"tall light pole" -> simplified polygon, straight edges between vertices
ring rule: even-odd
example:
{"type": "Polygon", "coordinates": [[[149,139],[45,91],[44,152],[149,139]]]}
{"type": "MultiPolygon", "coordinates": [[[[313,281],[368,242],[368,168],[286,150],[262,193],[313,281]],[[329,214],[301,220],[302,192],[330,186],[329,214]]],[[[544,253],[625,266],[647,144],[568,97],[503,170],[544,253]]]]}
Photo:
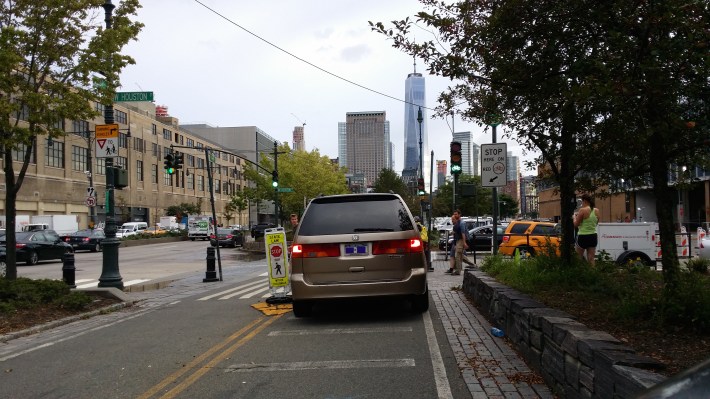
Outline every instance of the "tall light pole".
{"type": "MultiPolygon", "coordinates": [[[[118,259],[118,249],[120,242],[116,237],[117,225],[116,227],[114,200],[114,178],[113,157],[107,157],[105,162],[106,174],[106,214],[105,233],[106,237],[102,243],[103,249],[103,254],[102,273],[99,279],[98,287],[112,287],[123,289],[123,285],[122,278],[119,272],[118,259]]],[[[105,11],[105,20],[107,32],[112,26],[112,12],[115,7],[110,0],[107,0],[102,6],[105,11]]],[[[114,123],[114,113],[112,101],[105,106],[104,113],[104,120],[105,124],[109,125],[114,123]]]]}
{"type": "MultiPolygon", "coordinates": [[[[423,173],[423,154],[422,129],[423,117],[422,113],[421,106],[419,106],[417,120],[419,124],[419,177],[423,179],[424,178],[423,173]]],[[[423,208],[421,202],[420,198],[420,216],[423,220],[424,216],[423,208]]]]}

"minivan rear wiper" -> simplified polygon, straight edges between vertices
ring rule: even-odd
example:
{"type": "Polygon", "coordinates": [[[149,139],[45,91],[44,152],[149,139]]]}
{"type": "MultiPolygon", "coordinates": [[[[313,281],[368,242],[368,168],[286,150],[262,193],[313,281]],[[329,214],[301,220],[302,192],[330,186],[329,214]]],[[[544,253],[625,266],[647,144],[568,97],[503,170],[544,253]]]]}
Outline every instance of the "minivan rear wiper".
{"type": "Polygon", "coordinates": [[[393,232],[394,230],[395,229],[379,228],[357,228],[353,230],[355,231],[353,232],[393,232]]]}

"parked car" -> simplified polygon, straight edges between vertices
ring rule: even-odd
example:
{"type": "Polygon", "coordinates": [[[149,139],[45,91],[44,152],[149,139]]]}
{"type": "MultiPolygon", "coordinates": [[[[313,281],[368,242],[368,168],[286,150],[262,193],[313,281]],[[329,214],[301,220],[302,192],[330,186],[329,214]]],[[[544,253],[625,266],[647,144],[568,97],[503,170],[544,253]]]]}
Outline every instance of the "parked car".
{"type": "Polygon", "coordinates": [[[0,246],[0,277],[5,277],[7,273],[6,256],[6,250],[5,246],[0,246]]]}
{"type": "Polygon", "coordinates": [[[546,252],[549,248],[559,253],[561,231],[559,225],[553,223],[528,220],[523,220],[519,221],[512,221],[506,229],[498,251],[502,255],[513,256],[517,248],[522,256],[533,256],[537,253],[546,252]]]}
{"type": "MultiPolygon", "coordinates": [[[[62,240],[54,230],[37,230],[39,231],[21,232],[16,232],[16,253],[17,261],[24,262],[29,265],[34,265],[43,260],[47,260],[62,259],[63,254],[73,252],[72,246],[62,240]]],[[[5,246],[6,242],[4,235],[0,240],[0,245],[5,246]]]]}
{"type": "Polygon", "coordinates": [[[412,215],[402,198],[398,194],[368,193],[316,197],[310,202],[302,217],[291,247],[291,284],[294,316],[299,317],[309,316],[314,302],[343,298],[365,298],[402,296],[411,300],[412,308],[415,312],[425,312],[428,308],[427,267],[421,239],[412,215]]]}
{"type": "Polygon", "coordinates": [[[220,247],[226,247],[228,246],[234,248],[238,246],[243,246],[244,240],[244,236],[242,232],[238,229],[226,228],[218,228],[216,234],[210,234],[210,242],[212,246],[216,246],[218,242],[220,247]]]}
{"type": "Polygon", "coordinates": [[[101,229],[84,229],[86,230],[81,230],[62,237],[65,242],[72,246],[73,250],[89,250],[92,252],[97,252],[102,250],[102,242],[106,237],[104,231],[101,229]]]}
{"type": "Polygon", "coordinates": [[[272,223],[260,223],[253,226],[252,227],[250,231],[251,232],[251,236],[256,239],[256,238],[263,237],[264,235],[264,231],[269,228],[273,228],[277,226],[272,223]]]}
{"type": "Polygon", "coordinates": [[[162,228],[158,226],[153,226],[155,227],[149,227],[141,231],[141,234],[154,235],[161,235],[166,233],[169,231],[162,229],[162,228]]]}
{"type": "MultiPolygon", "coordinates": [[[[493,224],[471,228],[468,232],[468,250],[484,251],[491,252],[491,247],[493,231],[493,224]]],[[[453,240],[453,233],[450,231],[448,235],[444,234],[440,236],[439,243],[439,250],[447,250],[451,247],[453,240]]],[[[504,233],[508,223],[507,223],[497,225],[497,235],[498,247],[502,241],[504,233]]]]}

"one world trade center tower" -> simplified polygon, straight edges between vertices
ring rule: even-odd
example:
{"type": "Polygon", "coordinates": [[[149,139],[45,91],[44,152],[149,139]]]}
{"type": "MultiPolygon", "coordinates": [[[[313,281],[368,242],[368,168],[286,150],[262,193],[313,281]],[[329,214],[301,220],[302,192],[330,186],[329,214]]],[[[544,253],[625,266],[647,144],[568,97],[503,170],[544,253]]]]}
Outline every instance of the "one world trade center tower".
{"type": "Polygon", "coordinates": [[[423,175],[427,192],[429,191],[430,183],[430,160],[428,148],[427,119],[425,92],[425,80],[421,73],[417,73],[415,64],[414,72],[409,74],[405,82],[404,143],[404,169],[402,174],[405,179],[412,178],[416,179],[419,175],[420,163],[419,143],[420,139],[420,128],[418,120],[418,112],[421,106],[422,117],[423,119],[421,126],[421,135],[423,159],[422,161],[423,169],[423,175]]]}

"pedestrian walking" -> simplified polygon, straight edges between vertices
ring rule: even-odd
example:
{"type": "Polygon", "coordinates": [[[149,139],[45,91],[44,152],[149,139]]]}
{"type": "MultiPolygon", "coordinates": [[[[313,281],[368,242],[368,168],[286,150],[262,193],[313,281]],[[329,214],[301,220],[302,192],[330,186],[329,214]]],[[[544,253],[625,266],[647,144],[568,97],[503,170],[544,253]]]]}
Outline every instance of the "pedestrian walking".
{"type": "Polygon", "coordinates": [[[588,194],[581,195],[582,205],[577,214],[574,221],[574,226],[578,228],[576,244],[576,250],[579,255],[593,266],[595,265],[595,252],[598,241],[597,232],[597,228],[599,220],[599,210],[594,207],[594,199],[588,194]]]}
{"type": "Polygon", "coordinates": [[[467,233],[465,229],[465,225],[462,223],[460,210],[454,210],[452,217],[453,229],[454,238],[453,239],[452,249],[451,268],[445,273],[455,275],[460,275],[462,270],[462,266],[464,251],[468,248],[467,237],[467,233]]]}

